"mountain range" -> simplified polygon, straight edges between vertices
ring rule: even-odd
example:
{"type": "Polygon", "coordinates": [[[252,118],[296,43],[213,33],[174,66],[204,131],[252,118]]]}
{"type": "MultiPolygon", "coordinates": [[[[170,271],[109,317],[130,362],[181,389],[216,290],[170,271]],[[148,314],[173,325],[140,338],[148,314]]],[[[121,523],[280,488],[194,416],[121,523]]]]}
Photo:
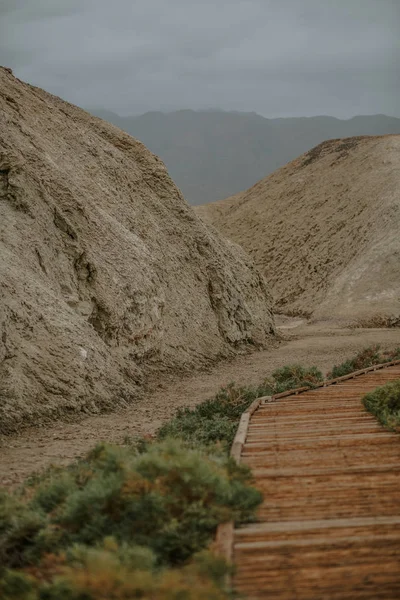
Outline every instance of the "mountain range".
{"type": "Polygon", "coordinates": [[[198,205],[229,197],[249,187],[259,180],[325,140],[363,135],[379,135],[400,133],[400,119],[383,115],[356,116],[347,120],[324,116],[269,119],[255,113],[227,112],[216,110],[199,111],[183,110],[168,113],[149,112],[139,116],[122,117],[107,110],[92,109],[88,111],[117,126],[141,141],[164,161],[172,177],[190,204],[198,205]]]}

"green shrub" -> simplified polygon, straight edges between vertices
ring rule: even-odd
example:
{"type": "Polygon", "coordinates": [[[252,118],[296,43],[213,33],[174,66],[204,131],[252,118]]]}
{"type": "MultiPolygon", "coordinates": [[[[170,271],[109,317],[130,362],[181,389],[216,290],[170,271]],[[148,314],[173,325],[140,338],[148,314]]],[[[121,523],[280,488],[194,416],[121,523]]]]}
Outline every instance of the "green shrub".
{"type": "Polygon", "coordinates": [[[394,430],[400,430],[400,379],[393,382],[389,382],[383,386],[377,388],[372,392],[368,393],[363,399],[363,403],[366,409],[378,418],[379,421],[385,426],[394,430]]]}
{"type": "Polygon", "coordinates": [[[218,392],[214,398],[202,402],[193,409],[180,409],[174,418],[163,426],[158,432],[158,439],[164,439],[168,437],[179,437],[196,446],[200,444],[206,445],[221,442],[227,451],[233,441],[239,420],[242,414],[256,398],[269,393],[262,387],[239,387],[232,383],[218,392]]]}
{"type": "Polygon", "coordinates": [[[151,563],[151,556],[146,556],[143,561],[143,549],[133,549],[129,546],[119,545],[113,539],[109,539],[101,546],[93,548],[82,546],[75,546],[66,555],[47,555],[39,566],[27,569],[23,572],[6,571],[0,585],[1,598],[8,600],[128,600],[136,598],[159,600],[225,600],[229,597],[224,588],[224,578],[227,573],[227,568],[223,561],[209,552],[203,552],[195,556],[192,562],[180,569],[156,570],[151,563]]]}
{"type": "Polygon", "coordinates": [[[351,373],[360,370],[364,369],[377,364],[393,360],[393,358],[385,358],[380,352],[380,345],[373,345],[362,350],[352,358],[348,359],[339,365],[333,367],[332,371],[327,375],[328,379],[334,379],[351,373]]]}
{"type": "MultiPolygon", "coordinates": [[[[260,493],[251,486],[250,471],[227,456],[242,414],[256,398],[306,386],[312,388],[324,380],[317,367],[305,368],[300,365],[289,365],[277,370],[259,386],[238,386],[231,384],[195,408],[180,410],[174,418],[160,429],[155,442],[145,440],[123,447],[101,444],[89,453],[87,457],[65,468],[53,468],[41,476],[32,478],[19,493],[0,493],[0,597],[6,600],[126,600],[133,598],[160,600],[225,600],[230,597],[224,586],[227,564],[205,550],[212,539],[218,524],[232,520],[236,522],[250,521],[262,499],[260,493]]],[[[377,347],[371,347],[335,369],[349,372],[376,363],[400,358],[400,348],[381,357],[377,347]]],[[[389,427],[395,425],[400,413],[398,396],[391,392],[386,402],[370,403],[389,427]]]]}
{"type": "Polygon", "coordinates": [[[387,351],[383,352],[382,357],[382,362],[388,362],[396,360],[400,360],[400,346],[391,351],[387,351]]]}
{"type": "Polygon", "coordinates": [[[142,454],[135,449],[100,444],[84,459],[65,472],[50,472],[40,481],[25,490],[25,496],[13,498],[5,494],[0,498],[0,514],[3,518],[0,539],[0,554],[3,566],[22,567],[38,563],[45,554],[64,551],[79,543],[92,547],[111,535],[119,542],[149,548],[156,556],[158,565],[179,565],[208,545],[219,523],[231,520],[243,522],[249,520],[262,499],[260,493],[250,486],[250,472],[245,466],[239,465],[220,451],[195,449],[178,440],[168,439],[162,442],[150,444],[142,454]]]}
{"type": "Polygon", "coordinates": [[[250,471],[226,456],[233,440],[241,414],[258,397],[305,385],[313,386],[322,376],[317,370],[291,366],[277,371],[260,386],[239,387],[231,384],[192,410],[182,410],[158,432],[158,442],[145,441],[125,447],[100,444],[84,459],[66,468],[53,468],[42,476],[33,478],[20,494],[0,495],[0,561],[2,566],[3,597],[48,600],[62,597],[71,600],[108,598],[110,584],[115,591],[115,598],[124,597],[117,586],[127,586],[132,597],[203,599],[227,597],[211,571],[224,571],[216,557],[203,562],[203,577],[199,575],[199,559],[194,557],[208,546],[219,523],[228,521],[245,522],[251,520],[262,495],[251,486],[250,471]],[[116,548],[111,555],[105,541],[113,539],[116,548]],[[174,581],[170,594],[165,587],[165,581],[174,581]],[[132,566],[134,560],[142,566],[135,571],[132,566]],[[99,572],[95,567],[96,562],[103,565],[99,572]],[[99,573],[106,573],[104,582],[99,573]]]}
{"type": "Polygon", "coordinates": [[[4,491],[0,493],[0,571],[1,565],[18,566],[21,560],[21,556],[31,548],[38,533],[45,526],[46,520],[43,514],[35,510],[22,501],[17,497],[10,495],[4,491]]]}
{"type": "Polygon", "coordinates": [[[314,387],[323,381],[323,373],[315,367],[306,368],[300,365],[288,365],[274,371],[272,375],[272,379],[271,386],[274,394],[281,393],[293,389],[304,387],[314,387]]]}
{"type": "Polygon", "coordinates": [[[161,440],[167,437],[180,437],[192,445],[221,443],[227,451],[230,447],[234,438],[241,415],[250,405],[257,398],[274,394],[299,387],[313,387],[323,380],[323,375],[316,367],[306,368],[299,365],[290,365],[277,370],[259,386],[237,386],[233,383],[221,389],[214,398],[204,401],[192,409],[180,409],[174,418],[159,429],[157,436],[161,440]]]}

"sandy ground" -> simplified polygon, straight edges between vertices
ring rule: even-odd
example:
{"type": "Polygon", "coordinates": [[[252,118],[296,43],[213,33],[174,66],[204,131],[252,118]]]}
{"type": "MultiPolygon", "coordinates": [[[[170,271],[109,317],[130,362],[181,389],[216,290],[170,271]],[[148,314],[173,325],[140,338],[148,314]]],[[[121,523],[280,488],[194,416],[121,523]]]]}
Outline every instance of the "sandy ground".
{"type": "Polygon", "coordinates": [[[160,425],[171,417],[178,407],[192,406],[214,395],[220,387],[234,381],[241,384],[259,383],[275,369],[288,363],[299,363],[318,366],[325,374],[334,364],[339,363],[364,347],[376,343],[381,344],[382,349],[392,349],[400,344],[400,329],[338,329],[306,324],[298,319],[281,318],[278,324],[283,340],[279,347],[236,358],[230,362],[221,363],[208,372],[197,373],[187,378],[165,380],[145,396],[141,403],[115,413],[88,417],[77,423],[58,423],[49,427],[30,428],[18,435],[0,439],[0,486],[16,486],[26,477],[53,464],[65,464],[84,453],[100,440],[120,442],[127,436],[132,437],[155,432],[160,425]]]}

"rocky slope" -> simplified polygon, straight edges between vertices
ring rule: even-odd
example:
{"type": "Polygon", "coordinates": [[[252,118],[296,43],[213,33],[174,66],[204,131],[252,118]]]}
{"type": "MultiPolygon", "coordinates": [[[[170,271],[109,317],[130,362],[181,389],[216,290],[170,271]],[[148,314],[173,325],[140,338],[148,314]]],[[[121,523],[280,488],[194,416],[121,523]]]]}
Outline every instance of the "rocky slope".
{"type": "Polygon", "coordinates": [[[228,199],[197,208],[198,214],[214,225],[229,238],[241,244],[252,256],[264,273],[273,293],[277,311],[288,314],[301,314],[318,319],[338,319],[357,324],[400,325],[400,135],[374,137],[358,137],[324,142],[247,190],[228,199]]]}
{"type": "Polygon", "coordinates": [[[6,69],[0,68],[0,432],[9,432],[27,423],[77,412],[95,412],[137,399],[149,372],[198,368],[253,345],[265,345],[274,331],[270,297],[264,281],[251,260],[238,246],[221,239],[195,215],[171,180],[162,162],[128,134],[43,91],[20,82],[6,69]]]}

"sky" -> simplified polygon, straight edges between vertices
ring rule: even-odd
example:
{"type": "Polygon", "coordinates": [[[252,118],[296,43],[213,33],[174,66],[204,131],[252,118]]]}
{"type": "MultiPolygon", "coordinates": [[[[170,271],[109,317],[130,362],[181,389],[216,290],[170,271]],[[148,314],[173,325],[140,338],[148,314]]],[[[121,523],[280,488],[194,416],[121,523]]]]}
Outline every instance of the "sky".
{"type": "Polygon", "coordinates": [[[400,0],[0,0],[0,64],[12,68],[16,76],[85,108],[104,108],[122,115],[137,114],[152,110],[170,111],[184,108],[253,111],[268,117],[327,115],[346,118],[359,114],[380,113],[400,117],[400,0]]]}

